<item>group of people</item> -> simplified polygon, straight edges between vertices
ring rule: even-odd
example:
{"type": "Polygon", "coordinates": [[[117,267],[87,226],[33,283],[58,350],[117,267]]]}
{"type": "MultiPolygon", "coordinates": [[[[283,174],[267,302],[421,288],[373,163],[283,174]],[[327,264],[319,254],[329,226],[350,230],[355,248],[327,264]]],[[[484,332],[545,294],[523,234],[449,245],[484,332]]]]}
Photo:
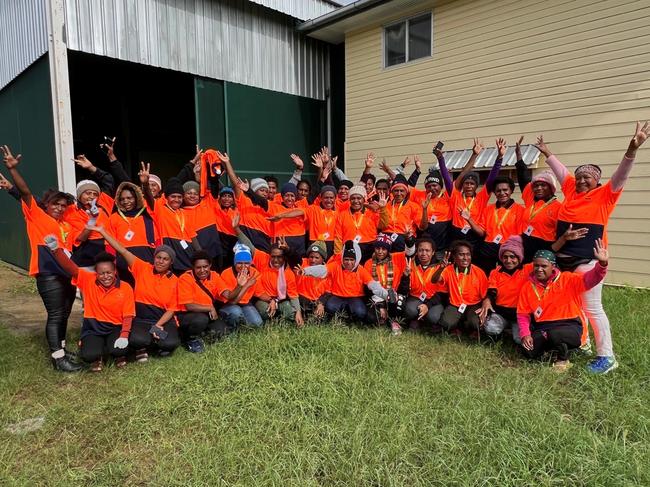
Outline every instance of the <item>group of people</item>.
{"type": "Polygon", "coordinates": [[[622,160],[608,182],[601,183],[601,169],[595,164],[580,165],[572,175],[539,136],[536,145],[551,168],[533,175],[521,158],[522,137],[515,144],[517,177],[523,203],[514,201],[515,181],[499,173],[507,147],[504,139],[496,139],[497,157],[483,184],[473,165],[484,146],[475,138],[471,158],[453,181],[439,145],[432,150],[438,161],[424,177],[424,190],[416,187],[422,171],[420,157],[414,157],[415,170],[407,177],[408,158],[396,169],[383,162],[379,165],[386,177],[374,176],[375,156],[369,153],[359,182],[351,182],[325,147],[311,157],[318,173],[314,183],[302,177],[305,162],[292,153],[295,172],[283,185],[274,177],[240,180],[228,155],[212,149],[201,151],[165,184],[142,162],[137,181],[132,182],[114,152],[114,138],[103,145],[109,159],[101,170],[81,154],[74,161],[88,176],[77,184],[76,196],[50,189],[37,200],[19,172],[20,155],[14,157],[8,146],[2,147],[3,160],[11,180],[0,177],[0,186],[20,201],[31,248],[30,270],[47,312],[46,335],[55,369],[72,373],[83,369],[78,358],[99,372],[108,357],[120,368],[126,365],[129,351],[142,363],[153,353],[166,357],[182,344],[192,353],[242,327],[257,327],[278,316],[303,327],[308,315],[325,321],[341,313],[362,324],[384,326],[397,336],[405,329],[495,339],[510,335],[527,358],[549,357],[557,369],[567,369],[572,350],[590,348],[588,323],[594,331],[597,355],[587,366],[592,373],[606,373],[616,368],[610,328],[600,295],[608,263],[606,226],[632,168],[636,152],[650,134],[650,125],[639,123],[622,160]],[[65,347],[67,323],[78,289],[84,304],[78,357],[65,347]]]}

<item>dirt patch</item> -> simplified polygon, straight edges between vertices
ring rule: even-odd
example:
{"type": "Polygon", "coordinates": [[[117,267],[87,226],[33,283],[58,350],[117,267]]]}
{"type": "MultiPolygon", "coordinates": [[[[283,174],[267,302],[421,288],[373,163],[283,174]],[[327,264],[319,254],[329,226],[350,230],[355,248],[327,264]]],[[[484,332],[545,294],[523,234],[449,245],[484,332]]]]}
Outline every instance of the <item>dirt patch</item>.
{"type": "MultiPolygon", "coordinates": [[[[24,333],[43,332],[46,318],[46,311],[36,288],[35,279],[19,272],[7,265],[0,262],[0,325],[17,334],[24,333]]],[[[80,300],[76,300],[69,321],[69,328],[79,328],[82,316],[80,300]]]]}

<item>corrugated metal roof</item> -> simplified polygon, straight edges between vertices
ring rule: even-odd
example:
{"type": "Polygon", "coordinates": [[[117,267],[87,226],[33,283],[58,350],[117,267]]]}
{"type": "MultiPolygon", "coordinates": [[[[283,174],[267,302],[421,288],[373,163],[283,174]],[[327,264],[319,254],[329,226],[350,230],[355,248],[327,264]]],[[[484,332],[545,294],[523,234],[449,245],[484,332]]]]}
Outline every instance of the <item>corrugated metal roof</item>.
{"type": "Polygon", "coordinates": [[[252,2],[283,13],[290,16],[303,21],[318,17],[334,10],[339,7],[333,2],[322,0],[248,0],[252,2]]]}
{"type": "Polygon", "coordinates": [[[48,41],[45,0],[1,0],[0,5],[0,56],[2,56],[2,63],[0,63],[0,89],[9,83],[48,50],[48,41]]]}
{"type": "Polygon", "coordinates": [[[122,0],[65,0],[67,37],[70,49],[182,72],[318,99],[325,99],[325,79],[328,45],[295,32],[295,19],[245,0],[122,0]]]}
{"type": "MultiPolygon", "coordinates": [[[[449,170],[462,170],[472,154],[472,149],[466,149],[464,150],[457,150],[444,152],[445,160],[447,166],[449,170]]],[[[475,163],[475,169],[487,169],[493,167],[495,161],[497,156],[497,151],[496,147],[491,147],[483,150],[479,155],[475,163]]],[[[532,166],[538,162],[540,153],[538,149],[533,145],[521,145],[522,158],[527,166],[532,166]]],[[[517,161],[515,154],[515,147],[508,147],[504,158],[502,167],[514,166],[517,161]]]]}

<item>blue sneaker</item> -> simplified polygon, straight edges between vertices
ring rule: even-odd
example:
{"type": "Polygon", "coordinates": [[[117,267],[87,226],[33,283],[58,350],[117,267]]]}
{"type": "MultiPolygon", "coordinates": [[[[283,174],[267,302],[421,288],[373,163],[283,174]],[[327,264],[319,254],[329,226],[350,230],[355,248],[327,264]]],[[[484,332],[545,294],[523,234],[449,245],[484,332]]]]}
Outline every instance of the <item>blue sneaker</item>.
{"type": "Polygon", "coordinates": [[[186,346],[187,350],[192,353],[200,353],[204,352],[204,344],[202,340],[197,338],[196,339],[192,339],[187,341],[186,346]]]}
{"type": "Polygon", "coordinates": [[[597,374],[606,374],[611,371],[618,367],[618,363],[613,356],[599,356],[588,364],[587,369],[590,373],[597,374]]]}

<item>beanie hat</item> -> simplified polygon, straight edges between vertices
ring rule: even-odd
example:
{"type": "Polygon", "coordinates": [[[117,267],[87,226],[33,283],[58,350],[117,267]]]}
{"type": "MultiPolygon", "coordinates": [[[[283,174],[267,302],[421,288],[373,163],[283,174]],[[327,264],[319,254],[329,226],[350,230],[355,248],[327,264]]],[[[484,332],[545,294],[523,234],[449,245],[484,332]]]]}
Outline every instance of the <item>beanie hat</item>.
{"type": "Polygon", "coordinates": [[[391,250],[393,241],[391,240],[390,236],[384,233],[379,233],[376,238],[374,245],[375,248],[384,248],[390,251],[391,250]]]}
{"type": "Polygon", "coordinates": [[[405,177],[401,174],[397,174],[393,181],[391,188],[391,191],[397,188],[401,188],[408,192],[409,191],[408,186],[408,182],[405,177]]]}
{"type": "Polygon", "coordinates": [[[220,195],[227,193],[234,195],[234,190],[230,187],[226,186],[220,189],[219,194],[220,195]]]}
{"type": "Polygon", "coordinates": [[[79,198],[84,191],[91,190],[97,191],[100,194],[100,189],[97,183],[91,180],[86,180],[81,181],[77,184],[76,189],[77,198],[79,198]]]}
{"type": "Polygon", "coordinates": [[[363,199],[365,199],[367,195],[365,187],[360,185],[355,185],[357,186],[352,186],[349,191],[349,197],[351,197],[354,195],[358,195],[362,196],[363,199]]]}
{"type": "Polygon", "coordinates": [[[348,180],[341,180],[339,183],[338,187],[345,186],[348,188],[352,188],[354,185],[354,183],[348,180]]]}
{"type": "Polygon", "coordinates": [[[470,171],[470,172],[466,174],[463,178],[461,182],[461,184],[468,180],[472,180],[478,185],[480,180],[478,172],[474,171],[470,171]]]}
{"type": "Polygon", "coordinates": [[[198,182],[189,180],[191,181],[184,182],[182,186],[184,192],[187,192],[193,189],[198,192],[200,191],[200,186],[198,182]]]}
{"type": "Polygon", "coordinates": [[[178,194],[182,195],[184,193],[182,184],[178,178],[173,177],[168,180],[164,190],[164,193],[167,197],[173,194],[178,194]]]}
{"type": "Polygon", "coordinates": [[[320,254],[325,261],[327,258],[327,250],[326,245],[324,241],[315,241],[309,246],[308,250],[308,254],[312,252],[316,252],[320,254]]]}
{"type": "Polygon", "coordinates": [[[174,250],[169,246],[164,244],[157,246],[154,252],[154,258],[159,252],[164,252],[168,254],[173,262],[176,258],[176,254],[174,250]]]}
{"type": "Polygon", "coordinates": [[[280,193],[283,195],[287,193],[292,193],[295,197],[297,194],[297,189],[296,185],[290,182],[287,182],[282,185],[280,193]]]}
{"type": "Polygon", "coordinates": [[[269,189],[269,185],[268,185],[267,181],[262,178],[253,178],[250,183],[250,187],[253,192],[255,192],[263,188],[269,189]]]}
{"type": "Polygon", "coordinates": [[[234,264],[241,263],[248,263],[252,262],[252,255],[251,251],[249,247],[241,243],[237,243],[233,248],[234,256],[234,261],[233,259],[234,264]]]}
{"type": "Polygon", "coordinates": [[[425,179],[425,186],[431,183],[435,183],[441,186],[442,186],[442,180],[441,173],[437,170],[433,169],[435,170],[430,170],[429,173],[425,179]]]}
{"type": "Polygon", "coordinates": [[[519,259],[521,264],[524,257],[524,251],[522,237],[518,235],[514,235],[509,237],[506,241],[502,243],[499,249],[498,256],[499,260],[501,260],[504,252],[509,251],[516,255],[519,259]]]}
{"type": "Polygon", "coordinates": [[[598,182],[600,181],[602,174],[601,168],[596,165],[590,164],[585,164],[577,167],[575,171],[576,178],[580,173],[586,173],[593,178],[598,182]]]}
{"type": "Polygon", "coordinates": [[[153,182],[157,184],[160,189],[162,189],[162,183],[161,179],[157,175],[151,174],[150,173],[149,180],[151,182],[153,182]]]}
{"type": "Polygon", "coordinates": [[[354,247],[354,242],[351,240],[345,241],[342,258],[355,258],[356,260],[356,250],[354,247]]]}
{"type": "Polygon", "coordinates": [[[320,192],[320,194],[322,197],[324,193],[329,191],[329,192],[336,194],[337,191],[335,187],[331,185],[327,185],[323,186],[320,192]]]}
{"type": "Polygon", "coordinates": [[[548,170],[545,170],[537,174],[532,177],[531,184],[538,182],[543,182],[547,184],[551,187],[552,193],[556,193],[556,186],[557,188],[556,180],[552,172],[548,170]]]}

